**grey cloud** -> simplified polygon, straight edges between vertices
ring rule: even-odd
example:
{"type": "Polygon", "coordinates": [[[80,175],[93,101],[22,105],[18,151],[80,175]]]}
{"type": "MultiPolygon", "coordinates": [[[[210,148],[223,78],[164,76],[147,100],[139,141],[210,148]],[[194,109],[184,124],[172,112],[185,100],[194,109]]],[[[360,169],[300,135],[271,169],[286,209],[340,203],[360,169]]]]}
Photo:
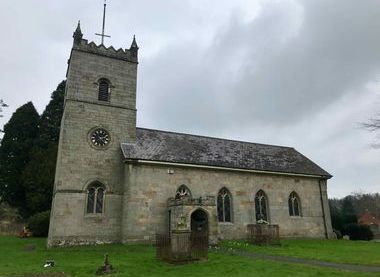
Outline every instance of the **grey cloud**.
{"type": "MultiPolygon", "coordinates": [[[[376,150],[371,149],[372,135],[358,129],[357,124],[376,113],[379,105],[370,105],[376,90],[380,90],[377,80],[380,72],[379,32],[380,28],[380,2],[376,0],[309,0],[269,1],[222,0],[160,1],[143,0],[132,3],[120,0],[111,0],[109,4],[106,30],[112,37],[106,41],[106,45],[128,48],[135,33],[140,47],[140,60],[138,78],[138,126],[178,131],[266,143],[293,146],[335,175],[328,190],[335,196],[341,196],[362,187],[371,191],[379,190],[380,171],[376,170],[380,161],[376,150]],[[373,82],[375,88],[368,89],[367,84],[373,82]]],[[[0,119],[0,128],[17,107],[32,99],[40,113],[49,100],[50,93],[64,77],[76,22],[80,19],[85,38],[99,42],[94,33],[101,30],[102,1],[85,0],[77,1],[42,0],[38,2],[5,0],[0,11],[0,22],[9,32],[0,46],[0,62],[3,69],[0,75],[0,96],[11,106],[4,111],[5,117],[0,119]]]]}
{"type": "Polygon", "coordinates": [[[159,114],[164,110],[166,115],[160,117],[162,126],[177,126],[181,122],[193,129],[227,128],[235,124],[252,124],[253,121],[276,125],[295,124],[300,120],[313,115],[340,98],[349,90],[361,91],[369,81],[373,80],[380,69],[380,39],[377,33],[380,28],[380,21],[375,11],[380,11],[380,1],[366,1],[366,5],[359,4],[355,1],[326,1],[299,1],[303,12],[300,27],[292,20],[293,12],[286,4],[273,4],[265,7],[259,17],[250,22],[242,22],[236,17],[231,18],[230,25],[223,29],[207,49],[198,49],[189,45],[178,44],[165,49],[156,60],[147,61],[147,75],[155,76],[151,82],[145,79],[145,92],[149,93],[154,90],[152,82],[160,92],[153,95],[152,103],[161,103],[148,109],[152,116],[159,114]]]}

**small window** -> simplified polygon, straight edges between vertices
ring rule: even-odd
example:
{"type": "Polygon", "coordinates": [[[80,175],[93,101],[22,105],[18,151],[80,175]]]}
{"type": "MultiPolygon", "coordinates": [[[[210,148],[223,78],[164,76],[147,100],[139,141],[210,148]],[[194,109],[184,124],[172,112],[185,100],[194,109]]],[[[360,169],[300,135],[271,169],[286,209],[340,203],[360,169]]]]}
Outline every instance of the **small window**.
{"type": "Polygon", "coordinates": [[[184,197],[191,197],[191,193],[188,187],[184,185],[182,185],[177,189],[175,197],[176,199],[180,199],[184,197]]]}
{"type": "Polygon", "coordinates": [[[232,200],[231,195],[228,189],[224,188],[222,188],[219,192],[217,198],[217,205],[218,221],[221,222],[232,222],[231,217],[232,219],[231,213],[232,215],[232,200]]]}
{"type": "Polygon", "coordinates": [[[110,86],[109,82],[105,79],[100,79],[99,84],[98,100],[101,101],[109,101],[110,87],[110,86]]]}
{"type": "Polygon", "coordinates": [[[103,213],[104,207],[104,202],[105,190],[103,185],[99,183],[94,183],[89,186],[87,192],[87,214],[99,214],[103,213]]]}
{"type": "Polygon", "coordinates": [[[296,192],[292,192],[289,197],[288,201],[289,209],[289,215],[292,216],[301,216],[300,209],[300,201],[298,196],[296,192]]]}
{"type": "Polygon", "coordinates": [[[263,221],[268,221],[267,204],[267,198],[264,192],[265,191],[259,190],[261,191],[258,191],[255,197],[255,203],[256,217],[256,221],[265,220],[263,221]]]}

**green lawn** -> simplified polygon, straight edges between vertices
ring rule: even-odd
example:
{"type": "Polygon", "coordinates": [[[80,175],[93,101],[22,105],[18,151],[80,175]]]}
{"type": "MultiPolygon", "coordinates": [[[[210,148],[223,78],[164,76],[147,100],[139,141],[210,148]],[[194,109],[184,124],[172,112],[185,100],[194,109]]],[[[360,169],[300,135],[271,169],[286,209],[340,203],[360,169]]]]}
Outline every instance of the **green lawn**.
{"type": "MultiPolygon", "coordinates": [[[[105,245],[67,248],[51,249],[46,249],[46,240],[37,238],[23,239],[12,237],[0,237],[0,276],[46,276],[41,273],[65,272],[67,276],[83,277],[88,276],[93,276],[98,266],[102,265],[104,253],[108,253],[111,263],[117,272],[109,276],[163,276],[167,277],[190,276],[261,276],[379,276],[375,274],[356,273],[329,269],[277,262],[273,262],[262,260],[257,260],[218,253],[210,253],[208,261],[182,265],[171,265],[158,261],[155,257],[155,250],[152,246],[130,245],[105,245]],[[54,259],[57,267],[45,269],[43,265],[46,259],[54,259]],[[32,244],[36,246],[35,250],[27,250],[27,246],[32,244]]],[[[59,277],[63,275],[54,274],[50,276],[59,277]]],[[[302,241],[300,245],[308,242],[302,241]]]]}
{"type": "Polygon", "coordinates": [[[256,246],[240,241],[224,241],[221,245],[227,248],[241,249],[252,252],[273,255],[289,256],[294,257],[341,263],[368,265],[380,265],[380,242],[370,241],[358,241],[336,240],[296,239],[289,239],[287,240],[281,240],[281,246],[256,246]]]}

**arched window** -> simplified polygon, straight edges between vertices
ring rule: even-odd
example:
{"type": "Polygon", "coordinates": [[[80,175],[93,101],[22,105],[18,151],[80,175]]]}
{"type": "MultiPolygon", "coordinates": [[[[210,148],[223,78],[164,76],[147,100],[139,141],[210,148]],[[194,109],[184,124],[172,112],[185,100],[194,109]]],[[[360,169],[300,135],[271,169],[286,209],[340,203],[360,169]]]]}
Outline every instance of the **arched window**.
{"type": "Polygon", "coordinates": [[[256,219],[256,221],[263,220],[268,221],[268,209],[267,198],[264,192],[265,191],[260,190],[256,193],[255,200],[256,219]]]}
{"type": "Polygon", "coordinates": [[[300,207],[300,201],[298,196],[296,192],[292,192],[289,196],[288,202],[289,208],[289,215],[292,216],[301,216],[300,207]]]}
{"type": "Polygon", "coordinates": [[[224,188],[222,188],[219,192],[217,198],[217,205],[218,221],[221,222],[232,222],[232,215],[231,217],[232,211],[232,200],[231,195],[228,189],[224,188]]]}
{"type": "Polygon", "coordinates": [[[105,79],[101,79],[100,78],[99,83],[98,100],[101,101],[109,101],[110,87],[109,81],[105,79]]]}
{"type": "Polygon", "coordinates": [[[90,185],[89,186],[87,190],[87,213],[90,214],[96,214],[103,213],[104,207],[104,201],[105,191],[104,186],[100,183],[97,182],[90,185]]]}
{"type": "Polygon", "coordinates": [[[188,187],[184,185],[182,185],[177,189],[176,193],[175,198],[178,199],[185,197],[191,197],[191,193],[188,187]]]}

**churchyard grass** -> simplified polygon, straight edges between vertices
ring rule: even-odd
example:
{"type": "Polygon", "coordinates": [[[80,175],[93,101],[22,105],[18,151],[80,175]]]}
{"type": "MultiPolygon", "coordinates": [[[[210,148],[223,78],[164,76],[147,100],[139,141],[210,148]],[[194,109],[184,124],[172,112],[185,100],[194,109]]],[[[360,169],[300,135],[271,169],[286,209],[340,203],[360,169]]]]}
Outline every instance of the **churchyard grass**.
{"type": "MultiPolygon", "coordinates": [[[[34,238],[21,239],[8,236],[0,236],[0,276],[42,276],[61,277],[66,276],[81,277],[94,276],[97,268],[102,265],[105,253],[109,254],[110,262],[117,271],[109,276],[137,276],[163,276],[167,277],[190,276],[273,276],[378,276],[378,274],[349,272],[326,268],[254,259],[229,255],[225,253],[210,253],[208,261],[199,262],[182,265],[171,265],[157,260],[155,256],[155,250],[153,246],[133,245],[105,245],[50,249],[46,249],[46,239],[34,238]],[[43,268],[44,261],[51,259],[55,260],[56,266],[52,268],[43,268]],[[57,274],[64,271],[65,275],[57,274]]],[[[297,244],[301,245],[310,241],[293,241],[290,245],[294,248],[297,244]]],[[[370,246],[368,256],[375,251],[370,246]]],[[[318,241],[321,245],[327,243],[324,241],[318,241]]],[[[354,248],[355,244],[347,243],[354,248]]],[[[320,245],[317,249],[323,248],[320,245]]],[[[354,255],[351,255],[355,262],[354,255]]]]}
{"type": "Polygon", "coordinates": [[[338,240],[299,239],[289,239],[285,240],[281,240],[281,246],[259,246],[250,244],[244,241],[222,241],[221,246],[225,248],[240,249],[246,251],[263,254],[286,256],[309,259],[332,262],[339,263],[369,265],[375,265],[380,266],[380,242],[372,241],[360,241],[338,240]]]}

